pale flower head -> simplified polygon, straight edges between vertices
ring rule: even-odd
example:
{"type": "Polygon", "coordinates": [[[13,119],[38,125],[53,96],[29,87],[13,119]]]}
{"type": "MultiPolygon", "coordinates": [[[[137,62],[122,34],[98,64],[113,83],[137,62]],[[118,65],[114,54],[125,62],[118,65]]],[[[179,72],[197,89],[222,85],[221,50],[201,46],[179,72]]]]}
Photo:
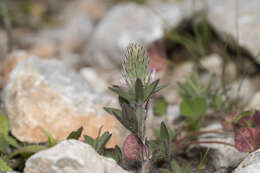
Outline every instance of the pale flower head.
{"type": "Polygon", "coordinates": [[[127,85],[128,88],[134,88],[137,78],[139,78],[142,82],[144,86],[147,86],[151,81],[154,76],[154,72],[152,73],[149,67],[149,59],[147,53],[144,48],[144,47],[139,44],[135,43],[133,43],[128,46],[126,54],[124,55],[123,64],[122,62],[123,70],[122,77],[120,81],[121,81],[122,85],[127,85]]]}

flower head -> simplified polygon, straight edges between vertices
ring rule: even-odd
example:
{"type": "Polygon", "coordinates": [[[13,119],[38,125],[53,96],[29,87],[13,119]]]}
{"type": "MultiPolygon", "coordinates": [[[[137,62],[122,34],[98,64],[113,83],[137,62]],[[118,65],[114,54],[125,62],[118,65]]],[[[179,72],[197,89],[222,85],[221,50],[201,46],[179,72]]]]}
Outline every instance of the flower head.
{"type": "Polygon", "coordinates": [[[142,82],[144,86],[147,86],[151,81],[152,74],[150,69],[149,66],[149,59],[147,53],[144,48],[144,47],[139,44],[135,43],[133,43],[128,46],[126,54],[124,55],[123,64],[122,62],[123,70],[122,78],[121,82],[129,88],[134,88],[136,80],[139,78],[142,82]]]}

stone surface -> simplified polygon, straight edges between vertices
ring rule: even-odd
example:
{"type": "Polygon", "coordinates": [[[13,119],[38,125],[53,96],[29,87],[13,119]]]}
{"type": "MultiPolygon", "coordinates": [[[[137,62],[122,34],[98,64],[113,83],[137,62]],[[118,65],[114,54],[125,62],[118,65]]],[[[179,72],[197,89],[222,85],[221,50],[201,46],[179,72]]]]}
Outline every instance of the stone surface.
{"type": "Polygon", "coordinates": [[[234,173],[259,173],[260,167],[260,149],[258,150],[253,152],[248,155],[240,164],[233,172],[234,173]]]}
{"type": "Polygon", "coordinates": [[[104,68],[105,69],[112,69],[117,66],[121,64],[121,58],[123,53],[125,49],[130,43],[134,42],[138,42],[146,46],[150,44],[154,41],[159,39],[163,37],[165,28],[173,28],[178,26],[183,19],[188,18],[191,14],[190,8],[187,8],[191,2],[183,4],[179,3],[160,4],[155,7],[150,7],[138,5],[130,3],[125,3],[117,5],[108,12],[104,19],[99,23],[94,32],[90,40],[89,44],[87,44],[87,49],[84,57],[89,64],[104,68]]]}
{"type": "Polygon", "coordinates": [[[10,72],[16,67],[16,65],[23,61],[24,59],[28,58],[33,55],[28,54],[26,51],[21,50],[17,50],[13,52],[7,56],[5,62],[3,64],[2,70],[3,80],[3,84],[1,85],[5,86],[8,80],[10,72]]]}
{"type": "Polygon", "coordinates": [[[28,159],[23,173],[109,173],[107,172],[116,173],[127,173],[129,172],[124,170],[118,165],[117,165],[115,161],[110,158],[107,158],[97,154],[95,150],[89,145],[75,140],[68,140],[62,142],[50,149],[37,153],[28,159]]]}
{"type": "MultiPolygon", "coordinates": [[[[88,15],[88,11],[84,8],[86,8],[86,4],[81,0],[76,0],[78,1],[73,1],[67,4],[62,11],[58,18],[58,24],[55,26],[44,28],[38,33],[34,33],[26,35],[27,36],[23,38],[22,42],[25,46],[30,48],[30,52],[39,56],[44,57],[49,57],[66,54],[68,52],[74,52],[79,50],[85,44],[91,33],[93,28],[93,23],[88,15]]],[[[85,1],[85,2],[86,3],[91,0],[85,1]]]]}
{"type": "Polygon", "coordinates": [[[61,140],[65,138],[72,131],[77,129],[81,126],[85,127],[83,131],[93,137],[97,136],[99,127],[103,126],[103,131],[109,130],[113,135],[109,143],[109,147],[121,143],[124,131],[122,126],[114,117],[107,114],[103,109],[104,106],[116,106],[116,98],[107,94],[105,90],[99,90],[93,86],[93,79],[87,80],[62,63],[56,60],[41,60],[36,57],[30,57],[20,63],[11,73],[7,84],[4,90],[3,99],[4,106],[10,121],[11,131],[13,135],[22,141],[33,142],[40,142],[46,140],[42,130],[45,130],[52,134],[56,139],[61,140]]]}
{"type": "MultiPolygon", "coordinates": [[[[213,166],[217,169],[215,170],[222,169],[226,169],[231,168],[239,164],[240,161],[247,156],[247,153],[242,153],[238,151],[233,147],[220,144],[200,144],[200,146],[205,147],[210,149],[209,152],[209,157],[212,162],[213,166]]],[[[233,135],[229,135],[211,134],[203,134],[205,135],[201,135],[198,139],[198,141],[220,141],[229,143],[233,144],[234,142],[233,135]]],[[[218,130],[222,129],[222,128],[221,124],[217,122],[206,127],[201,129],[201,131],[212,130],[218,130]]]]}
{"type": "Polygon", "coordinates": [[[255,94],[259,88],[260,87],[256,82],[260,80],[256,79],[251,79],[247,78],[242,81],[240,80],[236,81],[232,84],[231,85],[230,91],[228,93],[230,96],[235,98],[237,96],[241,98],[241,102],[245,104],[249,102],[255,94]]]}
{"type": "Polygon", "coordinates": [[[259,57],[260,49],[260,29],[259,31],[260,23],[260,0],[246,0],[248,1],[241,0],[228,0],[230,1],[222,0],[208,0],[209,10],[208,19],[210,23],[222,37],[222,38],[230,42],[230,36],[235,40],[239,39],[239,45],[245,48],[254,56],[256,61],[260,64],[260,55],[259,57]],[[236,1],[238,2],[238,9],[236,9],[236,1]],[[227,11],[229,15],[225,15],[227,11]]]}
{"type": "Polygon", "coordinates": [[[259,111],[260,107],[260,91],[259,91],[256,93],[255,94],[252,98],[247,107],[249,109],[255,110],[258,109],[259,111]]]}

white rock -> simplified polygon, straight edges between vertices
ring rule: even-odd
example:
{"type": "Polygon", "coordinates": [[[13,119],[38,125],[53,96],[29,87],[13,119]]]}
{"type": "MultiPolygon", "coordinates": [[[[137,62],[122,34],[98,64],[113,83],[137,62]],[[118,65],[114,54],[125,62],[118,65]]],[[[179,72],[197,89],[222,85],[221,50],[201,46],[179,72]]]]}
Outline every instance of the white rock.
{"type": "Polygon", "coordinates": [[[128,173],[128,171],[123,170],[113,159],[104,157],[96,153],[96,152],[90,145],[80,142],[76,140],[68,140],[62,142],[51,148],[47,150],[39,152],[34,155],[27,160],[25,168],[23,173],[109,173],[107,172],[116,173],[128,173]]]}
{"type": "MultiPolygon", "coordinates": [[[[7,84],[4,90],[3,101],[8,117],[10,121],[11,131],[13,135],[22,141],[33,142],[41,142],[46,140],[42,130],[45,130],[52,134],[56,139],[61,140],[65,138],[72,131],[77,129],[82,125],[84,128],[84,133],[86,133],[93,137],[96,137],[98,133],[98,129],[102,126],[104,126],[103,130],[109,130],[113,135],[110,141],[109,146],[118,144],[123,140],[119,136],[123,137],[122,133],[124,128],[121,125],[114,117],[107,114],[103,109],[104,106],[116,106],[116,98],[107,94],[105,90],[100,91],[91,86],[91,82],[89,82],[80,75],[76,73],[66,65],[56,60],[42,60],[35,57],[30,57],[19,63],[9,76],[7,84]]],[[[89,81],[93,82],[95,77],[94,75],[89,81]]]]}
{"type": "Polygon", "coordinates": [[[87,50],[85,54],[85,59],[89,64],[94,65],[101,67],[105,69],[112,69],[117,66],[121,64],[121,58],[123,53],[125,49],[130,43],[134,42],[138,42],[146,46],[150,44],[154,41],[159,39],[163,37],[164,33],[164,29],[168,27],[171,28],[177,27],[180,22],[184,19],[191,15],[191,10],[186,7],[191,3],[183,4],[179,3],[163,4],[158,5],[155,7],[149,7],[129,3],[125,4],[120,4],[111,9],[106,16],[99,24],[96,28],[90,41],[87,46],[87,50]]]}
{"type": "Polygon", "coordinates": [[[260,92],[259,92],[255,93],[255,94],[247,107],[249,109],[253,109],[251,110],[258,109],[259,111],[260,107],[260,92]]]}
{"type": "Polygon", "coordinates": [[[245,48],[254,56],[256,61],[260,64],[260,55],[259,57],[260,49],[260,29],[259,31],[260,23],[260,0],[227,0],[229,1],[223,0],[208,0],[209,10],[208,19],[211,25],[215,28],[217,32],[221,34],[222,38],[230,42],[230,36],[235,40],[239,39],[239,45],[245,48]],[[236,2],[239,4],[236,10],[236,2]]]}
{"type": "MultiPolygon", "coordinates": [[[[210,149],[209,156],[211,159],[212,157],[212,163],[213,165],[217,170],[221,168],[224,169],[231,168],[237,165],[242,159],[246,157],[247,153],[242,153],[236,150],[234,147],[228,146],[221,144],[201,144],[199,145],[210,149]]],[[[209,134],[208,134],[203,134],[205,135],[201,135],[198,139],[198,141],[206,141],[204,140],[211,141],[218,141],[225,142],[233,144],[234,142],[234,136],[232,135],[209,134]]],[[[201,131],[214,130],[218,130],[222,129],[222,127],[220,123],[215,123],[210,125],[205,128],[202,128],[201,131]]]]}
{"type": "Polygon", "coordinates": [[[254,80],[249,79],[246,79],[242,80],[241,82],[241,80],[234,82],[230,87],[231,89],[228,94],[232,97],[236,97],[237,96],[243,99],[241,101],[244,103],[248,103],[248,101],[250,101],[256,92],[258,88],[258,86],[256,86],[254,80]]]}
{"type": "Polygon", "coordinates": [[[260,169],[260,149],[258,150],[253,152],[248,155],[240,164],[233,172],[236,173],[259,173],[260,169]]]}

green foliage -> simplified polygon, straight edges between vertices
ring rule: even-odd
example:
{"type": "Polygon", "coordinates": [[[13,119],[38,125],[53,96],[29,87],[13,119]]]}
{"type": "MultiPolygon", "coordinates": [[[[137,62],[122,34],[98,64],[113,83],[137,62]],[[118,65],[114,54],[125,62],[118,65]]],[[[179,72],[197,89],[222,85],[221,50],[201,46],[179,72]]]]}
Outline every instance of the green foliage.
{"type": "Polygon", "coordinates": [[[147,4],[147,1],[149,0],[119,0],[122,1],[128,1],[133,2],[139,4],[147,4]]]}
{"type": "Polygon", "coordinates": [[[10,159],[18,155],[22,155],[25,158],[27,158],[33,154],[45,149],[47,149],[47,147],[40,145],[30,145],[22,147],[21,147],[16,150],[10,154],[8,155],[8,159],[10,159]]]}
{"type": "Polygon", "coordinates": [[[161,116],[165,114],[167,109],[168,104],[164,98],[162,97],[161,97],[155,100],[154,108],[153,109],[156,116],[161,116]]]}
{"type": "Polygon", "coordinates": [[[216,87],[213,87],[213,82],[214,77],[213,76],[204,84],[201,82],[197,74],[195,74],[189,78],[188,77],[184,83],[182,83],[178,82],[179,89],[179,93],[182,99],[182,101],[180,105],[180,108],[181,114],[185,116],[187,124],[190,130],[199,130],[202,125],[205,117],[206,111],[210,108],[213,110],[218,111],[220,110],[223,104],[223,100],[222,98],[223,96],[216,87]]]}
{"type": "Polygon", "coordinates": [[[129,130],[140,138],[142,142],[144,142],[145,130],[145,123],[149,100],[156,93],[166,86],[158,86],[159,80],[153,81],[153,75],[149,67],[149,59],[146,52],[143,47],[137,44],[131,44],[128,48],[124,58],[123,65],[123,72],[121,81],[123,86],[122,87],[114,85],[109,88],[119,96],[119,100],[122,110],[117,109],[108,107],[104,108],[107,112],[113,115],[129,130]]]}
{"type": "Polygon", "coordinates": [[[82,133],[83,129],[82,125],[80,128],[75,131],[72,131],[67,138],[68,139],[74,139],[78,140],[80,137],[82,133]]]}
{"type": "MultiPolygon", "coordinates": [[[[145,123],[147,116],[149,102],[152,96],[162,89],[167,85],[159,86],[159,80],[154,80],[154,75],[149,68],[149,59],[146,52],[143,47],[137,44],[131,44],[128,48],[124,58],[123,65],[123,71],[121,81],[122,86],[113,85],[110,89],[118,95],[121,110],[113,108],[105,107],[104,109],[110,114],[114,115],[124,127],[132,132],[130,135],[136,136],[136,140],[131,140],[127,141],[127,145],[131,146],[138,142],[138,146],[143,146],[140,153],[136,155],[140,155],[137,160],[138,162],[142,162],[147,159],[153,161],[162,159],[169,160],[171,156],[172,152],[172,143],[170,134],[164,123],[161,124],[160,132],[160,136],[158,140],[152,141],[147,141],[145,129],[146,131],[145,123]],[[148,151],[146,151],[147,145],[148,147],[148,151]]],[[[122,153],[118,146],[113,149],[104,149],[97,152],[103,152],[104,154],[113,158],[118,162],[122,157],[122,153]]],[[[88,136],[85,136],[85,140],[95,148],[97,148],[97,139],[94,139],[88,136]]],[[[163,114],[166,108],[164,104],[159,103],[156,109],[156,113],[163,114]]],[[[128,158],[126,157],[127,153],[131,153],[130,148],[124,148],[123,151],[124,157],[128,158]],[[130,150],[125,153],[125,149],[130,150]]],[[[134,148],[133,153],[135,153],[134,148]]]]}
{"type": "Polygon", "coordinates": [[[56,141],[52,135],[46,131],[44,130],[43,132],[45,135],[47,139],[47,141],[48,147],[52,147],[56,145],[57,142],[56,141]]]}
{"type": "Polygon", "coordinates": [[[120,147],[116,145],[115,148],[109,148],[104,150],[104,155],[107,157],[109,157],[113,159],[118,163],[120,163],[122,159],[122,153],[120,148],[118,148],[120,147]]]}
{"type": "Polygon", "coordinates": [[[187,166],[186,166],[182,168],[180,167],[178,163],[174,160],[172,160],[170,164],[168,169],[164,168],[160,168],[160,173],[190,173],[191,171],[189,167],[187,166]]]}
{"type": "Polygon", "coordinates": [[[5,152],[6,150],[10,145],[17,148],[18,146],[19,148],[19,143],[12,137],[9,135],[9,122],[7,117],[3,115],[0,114],[0,152],[5,152]]]}
{"type": "Polygon", "coordinates": [[[181,104],[180,105],[180,110],[182,115],[186,116],[187,119],[186,119],[188,126],[191,130],[195,130],[200,129],[201,126],[203,122],[203,116],[205,115],[207,107],[206,100],[205,98],[193,98],[195,99],[191,99],[183,100],[181,104]]]}
{"type": "Polygon", "coordinates": [[[107,131],[105,132],[101,135],[102,127],[99,130],[98,136],[95,139],[90,136],[86,135],[84,135],[85,141],[83,142],[87,143],[93,147],[98,153],[103,155],[107,157],[109,157],[113,159],[118,163],[120,163],[122,159],[122,154],[120,148],[117,146],[114,147],[116,148],[107,148],[105,147],[108,142],[110,139],[112,135],[112,134],[107,131]]]}
{"type": "Polygon", "coordinates": [[[192,21],[192,25],[191,27],[193,31],[192,33],[185,31],[171,31],[173,32],[167,31],[165,33],[166,37],[171,40],[174,44],[177,44],[183,46],[190,54],[195,62],[198,62],[200,58],[206,56],[209,51],[209,46],[212,39],[212,32],[210,31],[210,27],[206,21],[206,16],[204,16],[202,22],[198,22],[194,20],[192,21]]]}
{"type": "Polygon", "coordinates": [[[173,148],[172,141],[174,136],[170,135],[173,133],[170,133],[164,122],[161,122],[159,135],[158,136],[156,140],[152,141],[147,141],[148,146],[149,150],[149,155],[151,156],[151,160],[155,161],[154,162],[162,160],[167,161],[169,161],[173,152],[173,148]]]}
{"type": "Polygon", "coordinates": [[[0,156],[0,171],[10,172],[13,171],[8,165],[6,161],[2,158],[0,156]]]}

